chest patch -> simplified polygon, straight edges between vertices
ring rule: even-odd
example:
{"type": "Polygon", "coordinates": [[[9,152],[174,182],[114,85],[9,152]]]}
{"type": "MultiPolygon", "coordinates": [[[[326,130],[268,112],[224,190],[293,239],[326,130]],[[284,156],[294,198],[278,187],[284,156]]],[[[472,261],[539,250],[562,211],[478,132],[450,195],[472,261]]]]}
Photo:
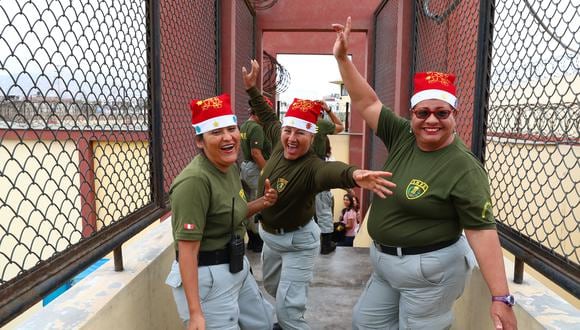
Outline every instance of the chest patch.
{"type": "Polygon", "coordinates": [[[239,196],[245,201],[247,201],[245,194],[243,189],[242,188],[239,192],[239,196]]]}
{"type": "Polygon", "coordinates": [[[419,198],[424,195],[427,191],[429,187],[426,183],[420,180],[416,179],[412,179],[408,185],[405,192],[407,199],[412,200],[419,198]]]}
{"type": "Polygon", "coordinates": [[[278,192],[282,192],[285,188],[287,186],[288,180],[287,180],[283,178],[278,178],[275,187],[278,192]]]}

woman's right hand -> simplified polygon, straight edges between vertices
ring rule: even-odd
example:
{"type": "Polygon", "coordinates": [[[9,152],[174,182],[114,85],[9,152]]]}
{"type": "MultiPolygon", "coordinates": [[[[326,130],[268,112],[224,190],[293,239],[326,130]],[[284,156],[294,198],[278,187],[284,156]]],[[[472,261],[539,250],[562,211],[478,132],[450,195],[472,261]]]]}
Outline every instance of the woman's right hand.
{"type": "Polygon", "coordinates": [[[254,58],[252,61],[251,59],[251,70],[248,74],[246,67],[242,67],[242,75],[244,83],[244,85],[246,89],[247,90],[253,87],[256,87],[258,75],[260,67],[258,63],[254,58]]]}
{"type": "Polygon", "coordinates": [[[205,321],[204,317],[202,313],[195,313],[190,315],[190,318],[188,326],[188,330],[204,330],[206,329],[205,325],[205,321]]]}

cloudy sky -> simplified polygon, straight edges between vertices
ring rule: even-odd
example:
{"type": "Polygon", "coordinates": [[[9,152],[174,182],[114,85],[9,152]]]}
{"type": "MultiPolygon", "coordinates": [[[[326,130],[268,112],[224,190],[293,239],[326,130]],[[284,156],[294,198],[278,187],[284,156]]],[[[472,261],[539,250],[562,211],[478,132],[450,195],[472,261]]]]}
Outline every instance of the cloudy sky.
{"type": "Polygon", "coordinates": [[[332,55],[313,55],[291,54],[278,54],[276,60],[287,69],[290,74],[291,78],[290,84],[288,90],[279,96],[280,100],[290,103],[294,98],[313,99],[320,99],[324,96],[334,93],[340,93],[340,86],[329,82],[341,79],[335,59],[332,55]]]}

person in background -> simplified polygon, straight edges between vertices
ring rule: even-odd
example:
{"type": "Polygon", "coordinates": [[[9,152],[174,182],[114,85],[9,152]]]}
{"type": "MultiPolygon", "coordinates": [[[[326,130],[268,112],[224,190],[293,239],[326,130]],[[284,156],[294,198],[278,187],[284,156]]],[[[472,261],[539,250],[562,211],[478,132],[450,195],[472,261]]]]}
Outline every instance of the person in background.
{"type": "Polygon", "coordinates": [[[172,224],[176,259],[165,282],[172,288],[179,315],[188,329],[256,329],[271,330],[273,325],[273,307],[264,299],[250,270],[248,259],[244,255],[243,237],[246,231],[242,220],[275,203],[277,199],[277,193],[266,180],[262,197],[248,203],[243,191],[236,162],[240,145],[240,137],[236,116],[232,113],[229,95],[225,94],[204,100],[193,100],[190,104],[196,146],[200,152],[174,180],[169,191],[172,213],[172,224]]]}
{"type": "Polygon", "coordinates": [[[362,222],[360,207],[360,203],[359,199],[356,195],[352,195],[353,199],[353,209],[355,210],[356,214],[356,220],[355,233],[358,234],[358,233],[360,230],[360,229],[362,222]]]}
{"type": "MultiPolygon", "coordinates": [[[[315,198],[315,215],[316,221],[321,231],[321,246],[320,253],[324,255],[332,253],[336,249],[336,244],[332,241],[333,231],[333,197],[330,190],[326,190],[318,193],[315,198]]],[[[322,111],[316,123],[317,129],[312,146],[312,150],[323,160],[327,160],[330,143],[328,135],[333,134],[337,134],[343,131],[344,127],[341,121],[327,104],[323,101],[318,101],[322,107],[322,111]],[[330,122],[322,117],[324,112],[331,120],[330,122]]]]}
{"type": "MultiPolygon", "coordinates": [[[[254,200],[257,196],[258,182],[260,173],[271,153],[271,146],[269,141],[265,138],[263,129],[251,108],[249,109],[250,117],[240,126],[241,145],[243,160],[240,167],[242,180],[248,184],[249,192],[248,201],[254,200]]],[[[259,236],[257,223],[252,216],[248,221],[248,229],[247,233],[249,238],[247,248],[255,252],[262,252],[263,242],[259,236]]]]}
{"type": "Polygon", "coordinates": [[[353,242],[356,234],[356,230],[357,214],[354,208],[354,200],[352,194],[344,194],[343,199],[344,207],[341,212],[340,220],[338,220],[344,224],[344,238],[338,242],[337,246],[353,246],[353,242]]]}
{"type": "Polygon", "coordinates": [[[392,174],[387,172],[362,170],[340,162],[326,162],[318,157],[311,149],[321,108],[320,104],[313,101],[294,99],[281,124],[255,85],[260,71],[258,61],[252,60],[252,71],[241,68],[245,86],[250,98],[250,103],[263,126],[267,137],[272,141],[273,150],[260,178],[259,191],[264,187],[266,178],[270,178],[279,195],[277,203],[261,212],[260,234],[264,242],[262,257],[263,282],[266,291],[276,299],[276,314],[281,327],[286,330],[306,330],[310,328],[304,317],[306,308],[308,287],[313,277],[315,258],[320,248],[320,229],[313,219],[315,193],[337,187],[347,188],[357,186],[373,191],[381,197],[389,196],[392,185],[387,179],[392,174]]]}
{"type": "Polygon", "coordinates": [[[513,309],[514,299],[510,293],[506,278],[502,252],[493,215],[488,177],[481,163],[455,134],[456,124],[455,118],[460,114],[457,101],[454,75],[440,72],[419,72],[414,75],[414,91],[410,105],[409,120],[396,115],[382,104],[375,92],[347,57],[351,22],[350,16],[345,25],[333,24],[336,35],[333,52],[346,88],[351,98],[352,109],[358,112],[386,147],[390,154],[382,170],[394,172],[392,179],[397,184],[392,199],[374,199],[368,219],[368,232],[373,241],[370,247],[373,272],[365,289],[353,310],[353,329],[448,329],[453,323],[452,305],[462,293],[475,262],[472,257],[474,253],[485,281],[492,296],[490,315],[496,329],[517,329],[517,324],[513,309]]]}

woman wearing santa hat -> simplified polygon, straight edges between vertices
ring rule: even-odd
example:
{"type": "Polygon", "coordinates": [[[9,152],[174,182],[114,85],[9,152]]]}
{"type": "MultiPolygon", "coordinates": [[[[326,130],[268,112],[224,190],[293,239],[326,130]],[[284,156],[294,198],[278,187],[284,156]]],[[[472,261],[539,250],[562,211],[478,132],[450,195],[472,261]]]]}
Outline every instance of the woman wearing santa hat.
{"type": "Polygon", "coordinates": [[[259,69],[258,61],[252,60],[252,69],[249,73],[242,67],[244,83],[250,98],[250,103],[263,126],[267,137],[271,140],[273,148],[271,156],[263,170],[259,186],[264,188],[265,178],[269,178],[278,193],[278,200],[276,204],[261,212],[260,234],[265,243],[262,253],[262,266],[264,286],[267,292],[276,298],[276,312],[279,323],[283,329],[310,329],[304,318],[306,307],[308,286],[313,277],[314,261],[320,247],[320,229],[313,219],[315,211],[314,203],[316,193],[333,188],[349,188],[357,186],[371,190],[382,197],[389,196],[394,185],[386,179],[392,175],[387,172],[361,170],[341,162],[327,162],[318,157],[311,148],[316,130],[316,123],[323,107],[320,102],[307,100],[295,99],[290,106],[281,124],[278,119],[255,86],[259,69]]]}
{"type": "Polygon", "coordinates": [[[351,20],[349,16],[345,26],[333,24],[337,37],[333,51],[344,82],[352,101],[352,108],[359,112],[369,126],[384,143],[390,154],[383,169],[394,173],[392,179],[398,185],[390,199],[374,199],[368,220],[368,231],[374,242],[369,249],[374,270],[365,289],[353,310],[353,329],[448,329],[453,323],[452,307],[454,302],[461,295],[474,263],[473,251],[492,296],[490,314],[496,329],[515,329],[517,325],[512,306],[514,302],[507,283],[501,250],[493,216],[488,178],[482,165],[455,134],[457,107],[453,74],[434,72],[417,73],[414,78],[415,92],[411,99],[410,120],[399,117],[382,105],[377,95],[348,58],[347,54],[351,20]]]}
{"type": "Polygon", "coordinates": [[[172,288],[179,315],[188,329],[273,329],[273,308],[263,297],[250,270],[249,263],[244,254],[244,241],[245,227],[242,221],[276,202],[277,194],[266,182],[263,197],[248,203],[243,191],[236,162],[240,145],[240,135],[236,116],[232,113],[229,95],[224,94],[204,100],[193,100],[190,104],[195,143],[200,152],[174,180],[169,191],[172,211],[172,222],[176,260],[166,281],[172,288]]]}

